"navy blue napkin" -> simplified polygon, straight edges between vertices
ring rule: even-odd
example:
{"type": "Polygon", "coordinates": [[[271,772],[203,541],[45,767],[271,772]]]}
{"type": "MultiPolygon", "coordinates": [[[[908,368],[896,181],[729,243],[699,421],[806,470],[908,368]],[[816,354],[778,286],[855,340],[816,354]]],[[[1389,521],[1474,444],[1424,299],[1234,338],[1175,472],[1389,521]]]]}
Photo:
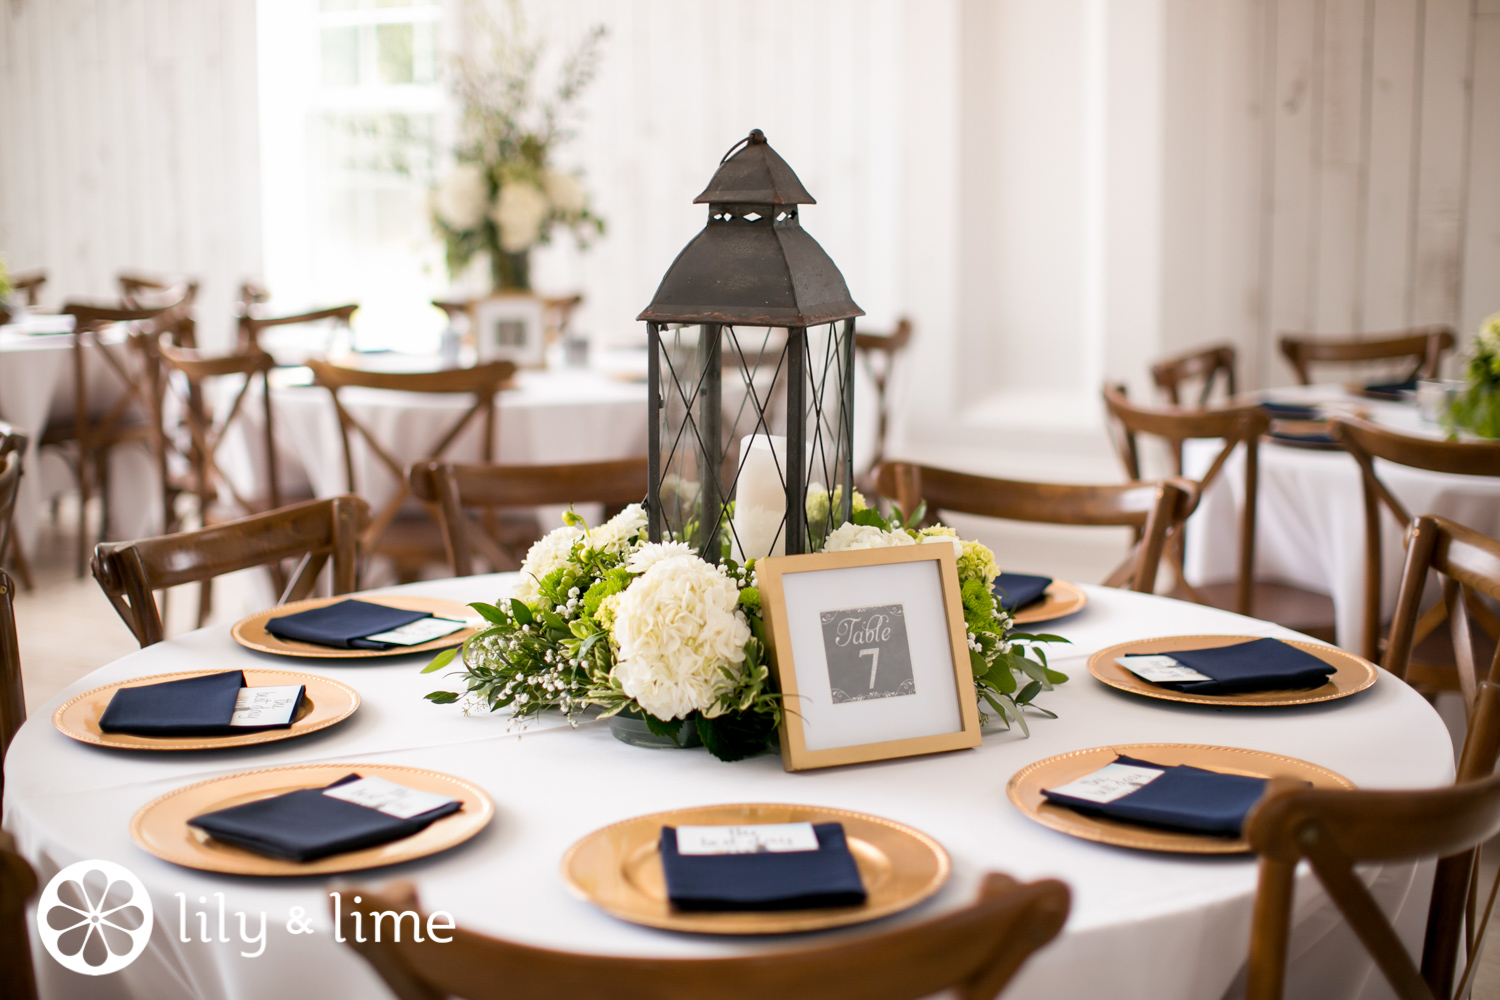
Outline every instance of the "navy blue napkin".
{"type": "Polygon", "coordinates": [[[1315,405],[1294,404],[1270,402],[1261,402],[1260,406],[1272,419],[1283,420],[1310,421],[1324,419],[1324,415],[1319,407],[1315,405]]]}
{"type": "Polygon", "coordinates": [[[1238,837],[1247,812],[1263,795],[1268,779],[1221,773],[1185,765],[1169,766],[1119,755],[1115,763],[1159,769],[1165,773],[1149,783],[1112,802],[1102,804],[1058,794],[1044,789],[1043,794],[1048,800],[1086,814],[1177,830],[1238,837]]]}
{"type": "Polygon", "coordinates": [[[1000,573],[992,586],[992,591],[999,600],[1003,610],[1012,613],[1040,599],[1048,586],[1053,582],[1052,578],[1014,573],[1000,573]]]}
{"type": "Polygon", "coordinates": [[[233,715],[239,690],[245,685],[242,671],[236,670],[177,680],[117,689],[98,722],[102,731],[161,737],[226,735],[250,730],[244,727],[231,727],[229,723],[233,715]]]}
{"type": "Polygon", "coordinates": [[[1168,654],[1179,663],[1214,679],[1206,681],[1161,682],[1159,686],[1179,691],[1206,694],[1231,694],[1257,691],[1311,688],[1323,685],[1335,671],[1335,667],[1305,651],[1274,638],[1263,638],[1248,642],[1208,649],[1174,651],[1168,654]]]}
{"type": "MultiPolygon", "coordinates": [[[[262,855],[302,862],[382,844],[418,833],[436,820],[459,810],[462,804],[456,801],[403,820],[375,809],[323,795],[323,789],[313,787],[193,817],[188,823],[217,839],[262,855]]],[[[325,787],[332,788],[359,779],[361,775],[351,774],[325,787]]]]}
{"type": "Polygon", "coordinates": [[[679,855],[675,827],[662,827],[660,851],[670,901],[677,909],[700,911],[768,911],[863,905],[867,897],[856,863],[847,846],[841,823],[813,824],[820,848],[816,851],[710,855],[679,855]]]}
{"type": "Polygon", "coordinates": [[[385,650],[397,644],[367,640],[367,636],[391,630],[432,615],[428,612],[407,610],[351,599],[320,608],[272,619],[266,622],[266,631],[279,638],[342,648],[385,650]]]}
{"type": "Polygon", "coordinates": [[[1417,379],[1412,379],[1400,382],[1375,383],[1364,385],[1365,394],[1393,399],[1402,399],[1405,392],[1415,392],[1417,388],[1417,379]]]}

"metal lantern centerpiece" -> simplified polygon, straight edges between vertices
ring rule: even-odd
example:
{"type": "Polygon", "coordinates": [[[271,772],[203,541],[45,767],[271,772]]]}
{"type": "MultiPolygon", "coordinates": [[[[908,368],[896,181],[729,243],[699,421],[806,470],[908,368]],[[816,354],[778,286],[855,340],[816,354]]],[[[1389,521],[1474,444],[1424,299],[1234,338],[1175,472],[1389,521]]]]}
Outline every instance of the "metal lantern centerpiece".
{"type": "Polygon", "coordinates": [[[651,540],[676,539],[687,542],[712,563],[728,555],[737,560],[815,551],[830,530],[852,518],[853,482],[852,454],[854,318],[862,315],[832,259],[799,225],[797,206],[816,203],[758,128],[729,150],[707,188],[693,202],[709,206],[707,226],[678,254],[640,320],[647,321],[650,347],[649,528],[651,540]]]}

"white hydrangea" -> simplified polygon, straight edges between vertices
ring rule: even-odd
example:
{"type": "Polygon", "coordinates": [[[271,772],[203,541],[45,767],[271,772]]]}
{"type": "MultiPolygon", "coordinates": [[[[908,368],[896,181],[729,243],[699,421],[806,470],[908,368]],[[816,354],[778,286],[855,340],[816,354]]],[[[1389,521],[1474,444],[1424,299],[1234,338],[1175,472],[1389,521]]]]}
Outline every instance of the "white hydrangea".
{"type": "Polygon", "coordinates": [[[859,525],[850,522],[841,525],[829,534],[822,551],[829,552],[904,546],[916,544],[914,539],[903,530],[889,532],[875,526],[859,525]]]}
{"type": "Polygon", "coordinates": [[[676,554],[656,560],[623,594],[615,609],[614,636],[620,648],[614,672],[625,694],[635,699],[646,712],[663,721],[682,718],[696,710],[709,717],[719,714],[715,703],[735,685],[744,661],[744,647],[750,636],[749,626],[737,609],[738,589],[720,568],[689,554],[676,554]],[[733,678],[725,676],[722,667],[730,667],[733,678]]]}
{"type": "Polygon", "coordinates": [[[574,542],[583,534],[577,527],[563,526],[552,531],[532,545],[525,558],[520,569],[520,577],[510,596],[531,604],[540,597],[539,582],[553,571],[568,562],[574,542]]]}
{"type": "Polygon", "coordinates": [[[604,524],[585,532],[585,546],[597,552],[622,553],[648,523],[648,516],[641,504],[631,504],[604,524]]]}
{"type": "Polygon", "coordinates": [[[544,177],[544,185],[546,196],[556,211],[565,216],[578,216],[587,208],[587,195],[580,181],[575,175],[548,171],[544,177]]]}
{"type": "Polygon", "coordinates": [[[670,541],[658,543],[647,543],[632,554],[627,563],[628,571],[635,574],[643,574],[657,563],[663,560],[676,557],[696,557],[694,550],[686,544],[681,542],[670,541]]]}
{"type": "Polygon", "coordinates": [[[444,224],[457,231],[469,231],[478,227],[485,217],[489,199],[489,182],[484,169],[476,163],[457,163],[433,193],[433,210],[444,224]]]}
{"type": "Polygon", "coordinates": [[[503,184],[490,216],[499,229],[501,249],[508,253],[518,253],[527,249],[537,242],[541,234],[541,228],[549,213],[549,205],[545,194],[533,184],[518,182],[503,184]]]}

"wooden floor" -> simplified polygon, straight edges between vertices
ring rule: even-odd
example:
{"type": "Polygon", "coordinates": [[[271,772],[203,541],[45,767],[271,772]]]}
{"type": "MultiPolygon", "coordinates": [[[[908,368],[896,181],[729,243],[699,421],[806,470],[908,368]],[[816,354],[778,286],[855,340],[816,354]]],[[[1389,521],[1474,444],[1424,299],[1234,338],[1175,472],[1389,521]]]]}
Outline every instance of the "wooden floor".
{"type": "MultiPolygon", "coordinates": [[[[72,561],[77,508],[70,513],[65,505],[56,520],[45,522],[32,567],[36,588],[17,595],[16,608],[28,712],[34,711],[59,691],[101,666],[137,650],[137,643],[90,576],[76,577],[72,561]]],[[[1128,533],[1124,530],[1038,525],[1015,525],[979,518],[953,517],[953,524],[963,535],[980,539],[993,548],[1000,566],[1009,571],[1042,573],[1079,582],[1096,582],[1108,574],[1125,550],[1128,533]]],[[[215,608],[210,624],[226,624],[266,605],[270,591],[256,570],[219,579],[215,587],[215,608]]],[[[1478,1000],[1500,1000],[1500,915],[1493,917],[1472,997],[1478,1000]]],[[[165,623],[168,637],[190,631],[196,625],[196,587],[188,586],[167,594],[165,623]]],[[[1487,846],[1481,884],[1488,890],[1500,862],[1499,840],[1487,846]]],[[[1213,603],[1232,606],[1232,587],[1222,593],[1215,589],[1213,603]]],[[[1163,589],[1171,583],[1163,572],[1163,589]]],[[[1314,617],[1326,610],[1319,604],[1314,617]]]]}

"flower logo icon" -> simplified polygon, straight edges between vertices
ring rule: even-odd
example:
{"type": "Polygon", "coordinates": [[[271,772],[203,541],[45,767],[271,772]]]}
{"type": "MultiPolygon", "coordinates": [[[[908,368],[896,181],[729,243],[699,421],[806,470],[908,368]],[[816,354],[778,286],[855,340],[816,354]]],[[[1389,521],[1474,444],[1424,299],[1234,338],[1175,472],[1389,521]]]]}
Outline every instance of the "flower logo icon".
{"type": "Polygon", "coordinates": [[[130,965],[147,946],[153,923],[153,911],[147,891],[138,878],[123,866],[104,860],[86,860],[67,866],[51,879],[40,897],[36,912],[37,933],[49,954],[67,969],[86,975],[106,975],[130,965]]]}

